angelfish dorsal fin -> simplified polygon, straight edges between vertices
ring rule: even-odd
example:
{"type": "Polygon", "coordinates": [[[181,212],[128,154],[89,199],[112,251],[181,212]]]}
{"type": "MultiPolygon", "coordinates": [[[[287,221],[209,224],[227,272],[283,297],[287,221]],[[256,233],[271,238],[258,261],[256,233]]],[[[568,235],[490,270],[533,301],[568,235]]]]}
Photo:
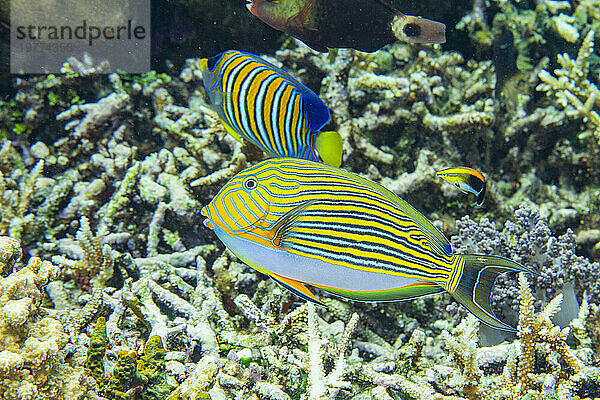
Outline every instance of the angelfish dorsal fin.
{"type": "MultiPolygon", "coordinates": [[[[305,114],[309,127],[314,131],[318,131],[330,121],[330,112],[328,107],[318,95],[297,79],[281,68],[251,53],[245,52],[240,52],[252,58],[256,61],[267,66],[278,74],[294,87],[301,96],[302,104],[301,108],[305,114]]],[[[327,49],[323,47],[317,51],[327,51],[327,49]]]]}
{"type": "Polygon", "coordinates": [[[316,200],[308,200],[288,211],[270,226],[269,231],[271,234],[271,240],[274,245],[278,247],[281,246],[281,241],[284,236],[286,231],[290,230],[298,217],[307,207],[316,203],[316,200]]]}

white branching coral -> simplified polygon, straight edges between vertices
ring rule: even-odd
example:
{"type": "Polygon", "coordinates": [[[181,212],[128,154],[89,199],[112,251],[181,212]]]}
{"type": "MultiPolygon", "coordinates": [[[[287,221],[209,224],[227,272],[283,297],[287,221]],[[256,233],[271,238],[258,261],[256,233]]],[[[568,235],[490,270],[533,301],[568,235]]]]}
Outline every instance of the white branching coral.
{"type": "MultiPolygon", "coordinates": [[[[552,316],[557,313],[562,302],[562,294],[557,295],[554,299],[549,302],[539,314],[535,315],[533,306],[534,300],[525,275],[521,273],[519,277],[521,300],[519,320],[519,334],[522,352],[517,369],[517,376],[522,386],[521,391],[525,393],[529,385],[533,380],[530,375],[533,371],[533,366],[537,345],[542,345],[551,352],[561,357],[569,369],[576,374],[582,370],[582,363],[575,355],[574,351],[567,345],[566,341],[571,329],[567,327],[562,330],[551,322],[552,316]]],[[[557,381],[562,380],[568,375],[558,368],[555,372],[557,381]]]]}
{"type": "Polygon", "coordinates": [[[90,227],[88,218],[84,216],[80,218],[80,227],[76,234],[77,245],[82,250],[78,260],[73,260],[60,256],[55,256],[51,259],[57,263],[64,265],[70,268],[74,278],[83,288],[88,289],[91,287],[102,289],[108,280],[113,276],[114,258],[112,254],[112,250],[108,244],[103,243],[105,235],[101,233],[93,234],[90,227]]]}
{"type": "MultiPolygon", "coordinates": [[[[582,386],[598,379],[598,368],[585,367],[574,351],[566,342],[570,331],[569,327],[562,329],[551,322],[551,318],[559,311],[563,295],[558,295],[539,312],[535,313],[534,298],[525,275],[521,273],[519,277],[520,305],[518,333],[520,344],[511,346],[507,354],[506,362],[501,376],[484,376],[480,366],[475,359],[478,324],[474,317],[469,316],[454,330],[452,335],[446,332],[443,336],[461,374],[461,379],[464,383],[462,390],[468,398],[487,399],[504,398],[508,400],[520,399],[527,395],[542,396],[555,396],[561,399],[573,398],[582,386]],[[546,360],[548,374],[541,374],[535,362],[541,359],[546,360]]],[[[579,326],[578,337],[586,337],[585,324],[587,306],[584,303],[575,326],[579,326]]],[[[446,382],[451,388],[456,386],[446,382]]]]}
{"type": "Polygon", "coordinates": [[[558,55],[557,60],[561,67],[554,70],[554,76],[546,70],[539,72],[539,78],[543,81],[537,87],[537,91],[544,91],[550,96],[555,96],[558,102],[565,110],[567,116],[574,118],[581,118],[590,128],[596,140],[600,143],[600,115],[597,110],[600,103],[600,91],[597,86],[588,79],[589,71],[589,59],[594,50],[594,30],[590,30],[584,39],[575,61],[566,53],[558,55]]]}
{"type": "Polygon", "coordinates": [[[476,350],[478,341],[479,321],[475,316],[469,315],[452,331],[452,335],[447,331],[442,331],[442,338],[446,341],[446,346],[449,350],[460,371],[460,385],[467,397],[475,399],[482,397],[480,382],[484,372],[478,367],[476,350]]]}
{"type": "Polygon", "coordinates": [[[309,336],[308,345],[308,400],[331,399],[335,398],[342,388],[350,388],[350,383],[343,380],[344,375],[347,366],[345,356],[345,352],[350,340],[350,338],[358,323],[358,314],[354,313],[347,324],[340,340],[337,346],[337,354],[335,354],[335,365],[332,371],[327,375],[324,374],[323,362],[324,355],[322,345],[322,340],[318,325],[318,318],[314,304],[309,302],[307,305],[308,317],[307,331],[309,336]]]}
{"type": "Polygon", "coordinates": [[[18,190],[9,190],[11,189],[1,171],[0,172],[0,234],[7,234],[19,240],[26,227],[31,225],[34,221],[35,217],[34,213],[29,213],[29,205],[34,192],[35,186],[43,171],[44,167],[44,161],[40,159],[27,175],[22,178],[18,186],[18,190]]]}

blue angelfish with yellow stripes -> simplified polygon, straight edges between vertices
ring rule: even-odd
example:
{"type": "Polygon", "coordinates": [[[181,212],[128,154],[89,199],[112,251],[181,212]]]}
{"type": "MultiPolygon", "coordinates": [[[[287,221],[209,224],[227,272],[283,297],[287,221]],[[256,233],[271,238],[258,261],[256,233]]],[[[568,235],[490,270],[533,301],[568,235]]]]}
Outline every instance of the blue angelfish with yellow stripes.
{"type": "Polygon", "coordinates": [[[281,158],[266,160],[239,173],[231,179],[201,212],[207,218],[203,223],[213,230],[223,243],[243,261],[260,272],[268,275],[304,299],[322,304],[306,284],[343,297],[362,301],[394,301],[447,292],[486,324],[504,330],[515,330],[495,316],[490,305],[490,294],[498,275],[508,271],[530,272],[527,268],[511,260],[495,256],[454,254],[447,238],[419,212],[403,199],[376,183],[352,173],[323,164],[298,159],[281,158]]]}
{"type": "Polygon", "coordinates": [[[342,140],[338,132],[320,131],[330,120],[330,113],[328,107],[316,94],[285,71],[253,54],[241,51],[229,50],[206,59],[200,59],[199,66],[211,106],[216,111],[229,134],[239,141],[243,138],[253,143],[270,155],[305,159],[340,166],[342,159],[342,140]]]}

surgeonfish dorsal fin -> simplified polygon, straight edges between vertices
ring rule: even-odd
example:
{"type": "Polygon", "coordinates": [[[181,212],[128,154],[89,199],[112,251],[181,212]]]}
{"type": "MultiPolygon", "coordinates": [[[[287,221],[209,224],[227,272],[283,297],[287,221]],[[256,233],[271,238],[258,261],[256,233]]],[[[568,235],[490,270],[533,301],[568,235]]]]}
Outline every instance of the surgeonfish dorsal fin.
{"type": "Polygon", "coordinates": [[[431,241],[431,245],[442,255],[448,255],[452,254],[452,245],[442,232],[436,227],[419,211],[403,199],[391,192],[390,193],[396,197],[395,202],[399,204],[400,206],[407,214],[411,216],[413,220],[423,231],[427,235],[431,241]]]}
{"type": "Polygon", "coordinates": [[[336,167],[340,167],[342,161],[343,141],[339,133],[334,131],[325,131],[321,132],[317,132],[315,140],[315,148],[318,154],[324,163],[336,167]]]}
{"type": "Polygon", "coordinates": [[[357,175],[349,173],[343,170],[340,170],[335,173],[340,173],[353,180],[357,180],[361,183],[370,187],[397,205],[407,214],[412,218],[414,223],[420,227],[430,240],[433,247],[440,255],[448,255],[452,254],[452,247],[449,241],[441,231],[437,228],[422,214],[415,208],[406,201],[394,193],[382,186],[378,185],[367,179],[357,175]]]}

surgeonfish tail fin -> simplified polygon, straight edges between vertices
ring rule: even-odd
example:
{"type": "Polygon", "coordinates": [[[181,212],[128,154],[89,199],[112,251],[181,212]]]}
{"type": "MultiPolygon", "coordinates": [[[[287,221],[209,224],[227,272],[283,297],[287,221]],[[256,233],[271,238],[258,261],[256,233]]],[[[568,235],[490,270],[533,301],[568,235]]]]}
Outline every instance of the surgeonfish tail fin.
{"type": "Polygon", "coordinates": [[[462,255],[464,262],[463,271],[457,286],[451,294],[453,297],[484,323],[498,329],[514,332],[516,331],[513,327],[499,320],[492,311],[490,298],[493,287],[498,276],[506,272],[515,271],[531,273],[534,272],[518,263],[502,257],[483,255],[462,255]]]}
{"type": "Polygon", "coordinates": [[[315,142],[315,148],[324,163],[332,166],[339,167],[342,162],[342,152],[343,142],[339,133],[334,131],[326,131],[322,132],[317,132],[315,142]]]}
{"type": "Polygon", "coordinates": [[[442,23],[419,17],[400,14],[393,19],[392,26],[392,30],[397,39],[404,42],[413,43],[446,43],[445,32],[446,26],[442,23]]]}

